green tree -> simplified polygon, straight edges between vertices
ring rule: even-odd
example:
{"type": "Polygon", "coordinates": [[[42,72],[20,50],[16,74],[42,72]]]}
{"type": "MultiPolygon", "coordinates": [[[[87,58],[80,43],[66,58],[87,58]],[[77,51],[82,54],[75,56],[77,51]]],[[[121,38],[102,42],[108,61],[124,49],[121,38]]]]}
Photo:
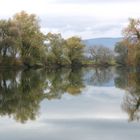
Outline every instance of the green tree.
{"type": "Polygon", "coordinates": [[[85,45],[83,44],[81,39],[78,37],[70,37],[72,38],[68,38],[66,41],[66,46],[65,46],[67,50],[67,59],[68,57],[71,63],[71,65],[81,64],[81,62],[84,57],[84,49],[85,45]]]}
{"type": "Polygon", "coordinates": [[[116,58],[115,58],[117,63],[122,65],[126,65],[127,64],[127,60],[128,50],[124,42],[118,42],[115,46],[115,51],[117,54],[116,58]]]}
{"type": "Polygon", "coordinates": [[[61,34],[56,34],[48,33],[47,35],[47,39],[48,43],[47,44],[48,48],[47,55],[48,64],[53,64],[61,66],[69,65],[80,64],[83,57],[84,57],[83,54],[84,45],[82,43],[80,38],[76,37],[72,37],[68,39],[66,39],[66,40],[62,38],[61,34]]]}
{"type": "Polygon", "coordinates": [[[19,46],[21,45],[21,41],[19,35],[19,30],[16,24],[10,20],[6,21],[8,20],[0,20],[0,51],[1,63],[7,64],[8,63],[12,63],[16,58],[18,54],[19,50],[19,46]]]}
{"type": "Polygon", "coordinates": [[[20,49],[20,53],[22,60],[25,65],[32,65],[38,62],[42,59],[42,55],[43,57],[45,56],[44,51],[45,47],[44,46],[45,36],[40,30],[39,21],[35,14],[28,14],[24,11],[21,12],[16,14],[15,14],[12,20],[18,27],[20,33],[21,43],[20,49]]]}
{"type": "Polygon", "coordinates": [[[65,45],[65,41],[62,37],[61,34],[56,34],[48,33],[47,36],[47,40],[48,42],[47,47],[48,45],[47,60],[48,64],[63,65],[64,63],[64,65],[68,63],[69,60],[67,59],[66,61],[66,55],[64,45],[65,45]],[[68,61],[65,63],[63,62],[68,61]]]}

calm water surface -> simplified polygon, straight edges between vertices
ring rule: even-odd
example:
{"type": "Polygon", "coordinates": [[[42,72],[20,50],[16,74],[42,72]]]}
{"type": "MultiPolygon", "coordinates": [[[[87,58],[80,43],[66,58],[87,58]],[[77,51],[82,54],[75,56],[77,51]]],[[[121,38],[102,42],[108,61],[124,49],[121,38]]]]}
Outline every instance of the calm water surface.
{"type": "Polygon", "coordinates": [[[140,75],[139,73],[120,68],[118,69],[112,68],[102,69],[85,68],[81,69],[62,69],[55,71],[43,70],[17,71],[0,69],[0,132],[1,140],[25,140],[29,139],[38,140],[110,140],[139,140],[140,136],[140,125],[139,121],[140,115],[140,75]]]}

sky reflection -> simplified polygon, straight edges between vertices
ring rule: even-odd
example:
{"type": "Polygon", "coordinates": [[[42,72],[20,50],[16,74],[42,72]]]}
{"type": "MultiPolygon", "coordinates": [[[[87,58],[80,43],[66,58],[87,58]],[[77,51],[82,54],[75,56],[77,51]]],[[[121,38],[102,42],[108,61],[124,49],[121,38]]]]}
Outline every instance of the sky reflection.
{"type": "MultiPolygon", "coordinates": [[[[38,87],[39,92],[42,88],[42,83],[44,85],[44,81],[46,81],[45,85],[49,83],[45,88],[45,89],[49,88],[51,92],[48,92],[40,96],[41,93],[36,92],[32,88],[26,91],[26,96],[21,92],[17,94],[9,92],[5,93],[4,90],[1,94],[1,103],[6,100],[9,105],[14,105],[10,103],[19,97],[24,100],[27,100],[27,102],[19,102],[19,105],[22,105],[20,111],[20,107],[16,108],[21,115],[28,117],[28,115],[24,115],[26,107],[24,104],[29,102],[33,100],[35,104],[28,104],[33,106],[37,105],[37,113],[35,113],[35,119],[25,118],[28,119],[24,122],[15,119],[15,115],[19,116],[16,112],[10,113],[9,110],[4,110],[4,106],[1,107],[6,114],[1,114],[0,121],[0,134],[2,140],[25,140],[29,139],[40,140],[47,140],[45,139],[54,140],[100,140],[132,140],[135,136],[135,140],[139,140],[139,131],[140,127],[138,122],[134,121],[130,123],[128,120],[128,115],[122,108],[122,104],[124,104],[124,99],[126,99],[128,92],[127,88],[128,86],[126,81],[130,79],[121,81],[124,71],[121,71],[122,75],[116,74],[119,71],[109,70],[95,70],[91,69],[87,70],[84,69],[79,71],[72,71],[68,70],[55,72],[46,76],[47,80],[44,75],[40,75],[41,71],[36,72],[30,71],[34,74],[30,77],[30,73],[22,73],[21,78],[28,79],[31,79],[29,84],[30,85],[38,87]],[[70,86],[73,88],[80,88],[81,93],[74,93],[70,90],[65,90],[70,86]],[[38,80],[38,84],[30,82],[34,79],[38,80]],[[62,77],[66,83],[59,83],[62,77]],[[36,104],[36,93],[39,100],[38,104],[36,104]],[[53,95],[52,88],[55,94],[53,95]],[[65,93],[61,93],[62,90],[65,93]],[[18,96],[21,94],[23,96],[18,96]],[[41,99],[43,98],[45,94],[45,98],[41,99]],[[32,98],[32,94],[34,95],[32,98]]],[[[14,88],[10,88],[12,83],[10,78],[6,78],[11,82],[7,85],[8,91],[15,88],[15,83],[14,88]]],[[[21,84],[20,78],[18,79],[18,85],[22,85],[21,84]]],[[[14,91],[20,91],[18,88],[14,91]]],[[[137,96],[134,94],[138,98],[139,93],[137,96]]],[[[131,81],[135,79],[131,79],[131,81]]]]}

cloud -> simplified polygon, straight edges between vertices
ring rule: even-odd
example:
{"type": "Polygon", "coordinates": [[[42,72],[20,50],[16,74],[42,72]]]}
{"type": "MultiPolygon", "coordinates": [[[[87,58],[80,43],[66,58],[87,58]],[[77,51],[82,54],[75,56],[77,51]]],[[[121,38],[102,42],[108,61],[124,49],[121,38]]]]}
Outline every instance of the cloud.
{"type": "Polygon", "coordinates": [[[46,33],[49,32],[61,32],[62,34],[65,38],[69,37],[73,35],[82,36],[82,38],[87,39],[87,38],[104,37],[116,37],[121,36],[121,31],[124,25],[122,22],[114,20],[115,21],[109,20],[105,21],[100,19],[92,18],[87,18],[86,16],[81,17],[75,16],[63,17],[54,17],[48,18],[43,16],[41,20],[42,22],[42,31],[46,33]]]}
{"type": "MultiPolygon", "coordinates": [[[[132,0],[116,0],[118,1],[114,0],[52,0],[53,3],[76,3],[80,4],[85,3],[112,3],[125,2],[132,2],[132,0]]],[[[133,0],[133,2],[139,2],[139,0],[133,0]]]]}
{"type": "Polygon", "coordinates": [[[128,0],[117,1],[113,0],[109,0],[105,1],[101,0],[46,0],[39,1],[37,0],[11,0],[13,1],[7,0],[0,0],[0,18],[5,18],[10,17],[17,12],[24,10],[30,13],[34,13],[38,15],[40,17],[41,21],[41,27],[44,32],[52,31],[55,32],[61,32],[64,37],[68,37],[72,35],[75,35],[80,36],[83,38],[106,37],[116,37],[121,36],[121,31],[127,23],[129,17],[139,18],[140,13],[139,9],[140,1],[136,0],[132,1],[128,0]]]}

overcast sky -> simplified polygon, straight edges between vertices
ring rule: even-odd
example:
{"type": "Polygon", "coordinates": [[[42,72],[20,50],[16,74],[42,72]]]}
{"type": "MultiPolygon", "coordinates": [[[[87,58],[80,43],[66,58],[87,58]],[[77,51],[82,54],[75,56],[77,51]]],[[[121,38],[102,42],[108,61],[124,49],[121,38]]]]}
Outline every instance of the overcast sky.
{"type": "Polygon", "coordinates": [[[86,38],[109,37],[120,37],[122,28],[126,26],[128,22],[128,18],[132,17],[136,18],[140,18],[140,0],[0,0],[0,19],[5,18],[11,17],[14,14],[21,11],[22,10],[24,10],[30,13],[34,13],[38,15],[40,17],[41,27],[42,31],[46,33],[50,31],[56,33],[61,32],[64,38],[65,37],[66,38],[70,36],[75,35],[80,36],[85,39],[86,38]]]}

